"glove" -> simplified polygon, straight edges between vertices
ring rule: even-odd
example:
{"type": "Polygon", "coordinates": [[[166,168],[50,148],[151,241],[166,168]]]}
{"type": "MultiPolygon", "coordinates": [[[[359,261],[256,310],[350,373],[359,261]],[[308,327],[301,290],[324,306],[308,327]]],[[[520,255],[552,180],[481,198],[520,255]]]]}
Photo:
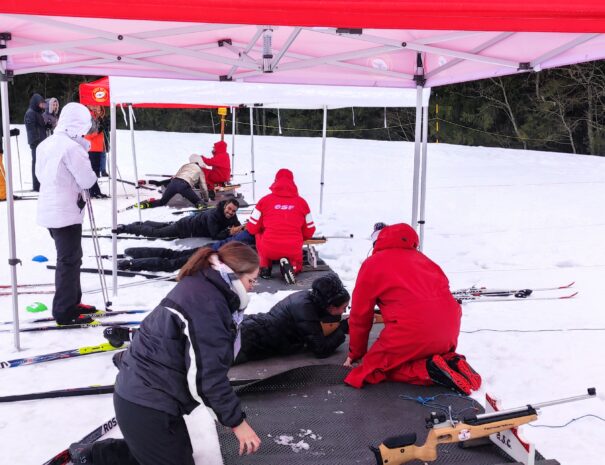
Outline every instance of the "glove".
{"type": "Polygon", "coordinates": [[[340,328],[343,332],[345,334],[349,334],[349,323],[348,318],[346,319],[342,319],[340,322],[340,328]]]}

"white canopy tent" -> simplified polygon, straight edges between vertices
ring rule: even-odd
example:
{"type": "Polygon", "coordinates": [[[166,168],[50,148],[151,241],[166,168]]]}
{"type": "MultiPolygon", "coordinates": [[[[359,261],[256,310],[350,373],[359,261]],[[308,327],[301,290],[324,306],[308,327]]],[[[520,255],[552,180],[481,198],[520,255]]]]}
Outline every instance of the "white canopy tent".
{"type": "MultiPolygon", "coordinates": [[[[423,115],[422,88],[518,73],[533,72],[558,66],[605,58],[605,4],[600,0],[511,0],[496,2],[484,0],[460,0],[445,2],[403,0],[327,2],[323,0],[296,1],[292,0],[234,0],[223,2],[172,0],[168,8],[161,2],[146,0],[131,2],[113,0],[78,2],[71,0],[8,0],[0,4],[0,45],[3,49],[0,64],[0,92],[2,100],[2,121],[5,134],[9,131],[8,81],[17,75],[37,72],[192,79],[223,83],[227,86],[238,82],[271,84],[338,85],[417,89],[412,226],[419,226],[422,235],[423,209],[419,186],[422,165],[420,139],[426,130],[427,114],[423,115]]],[[[13,307],[15,347],[19,348],[18,304],[16,267],[18,263],[15,240],[11,153],[5,137],[9,254],[13,307]]],[[[114,152],[111,176],[115,210],[116,168],[114,152]]],[[[115,142],[116,105],[112,103],[112,138],[115,142]]]]}
{"type": "MultiPolygon", "coordinates": [[[[152,78],[141,78],[110,76],[109,80],[112,129],[110,145],[112,153],[111,160],[115,164],[117,160],[117,152],[114,123],[116,106],[129,106],[129,123],[134,164],[137,173],[134,138],[134,124],[132,105],[141,104],[152,104],[214,105],[236,107],[243,104],[250,108],[250,145],[253,200],[255,195],[253,108],[258,106],[275,109],[323,109],[322,147],[319,212],[323,212],[323,195],[325,180],[325,166],[327,123],[327,110],[347,107],[417,107],[417,115],[425,113],[425,126],[428,122],[428,105],[431,91],[430,87],[416,89],[342,86],[273,84],[233,82],[232,83],[152,78]]],[[[423,132],[423,138],[421,142],[418,129],[421,119],[417,119],[413,197],[414,206],[418,204],[420,198],[422,216],[424,211],[424,196],[419,194],[424,193],[424,170],[421,171],[421,155],[426,155],[427,131],[423,132]]],[[[113,268],[113,293],[117,296],[117,237],[114,233],[112,244],[113,268]]],[[[117,228],[117,184],[112,176],[112,229],[117,228]]],[[[423,217],[420,223],[421,244],[423,235],[423,217]]],[[[413,217],[411,224],[417,224],[417,219],[413,217]]],[[[426,168],[425,161],[422,165],[426,168]]]]}

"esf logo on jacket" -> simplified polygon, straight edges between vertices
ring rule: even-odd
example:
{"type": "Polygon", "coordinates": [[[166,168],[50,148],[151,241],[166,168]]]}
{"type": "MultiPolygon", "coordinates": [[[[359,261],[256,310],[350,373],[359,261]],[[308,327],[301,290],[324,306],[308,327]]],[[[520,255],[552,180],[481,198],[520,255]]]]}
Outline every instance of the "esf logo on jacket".
{"type": "Polygon", "coordinates": [[[277,203],[274,207],[274,209],[279,210],[291,210],[295,208],[294,205],[278,204],[277,203]]]}

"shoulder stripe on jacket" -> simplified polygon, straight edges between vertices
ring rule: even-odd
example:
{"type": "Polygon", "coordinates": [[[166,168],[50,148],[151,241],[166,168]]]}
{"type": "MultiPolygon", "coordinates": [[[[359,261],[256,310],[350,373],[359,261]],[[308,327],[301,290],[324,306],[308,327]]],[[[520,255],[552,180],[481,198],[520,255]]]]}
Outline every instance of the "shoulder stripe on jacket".
{"type": "Polygon", "coordinates": [[[196,382],[198,369],[197,364],[197,359],[191,339],[189,328],[189,323],[182,313],[175,309],[165,306],[163,307],[175,315],[183,322],[184,326],[183,331],[188,340],[189,346],[189,351],[190,365],[187,374],[187,382],[189,390],[193,398],[200,404],[205,406],[210,413],[212,418],[216,421],[218,421],[216,414],[207,404],[197,389],[197,384],[196,382]]]}

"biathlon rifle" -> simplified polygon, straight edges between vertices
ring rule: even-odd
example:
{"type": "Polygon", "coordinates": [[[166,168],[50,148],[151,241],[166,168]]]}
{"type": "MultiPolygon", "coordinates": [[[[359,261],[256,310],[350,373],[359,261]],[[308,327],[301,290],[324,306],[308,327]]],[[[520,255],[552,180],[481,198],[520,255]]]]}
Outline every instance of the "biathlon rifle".
{"type": "Polygon", "coordinates": [[[448,419],[444,413],[431,413],[430,417],[426,419],[426,426],[429,431],[427,438],[424,444],[420,446],[415,445],[417,435],[413,433],[387,438],[377,447],[369,447],[374,453],[378,465],[399,465],[415,460],[426,462],[435,461],[437,457],[437,445],[442,444],[455,443],[485,437],[502,431],[509,430],[534,421],[538,419],[538,410],[544,407],[596,397],[596,388],[587,388],[587,394],[573,397],[567,398],[494,412],[470,416],[460,420],[448,419]]]}

